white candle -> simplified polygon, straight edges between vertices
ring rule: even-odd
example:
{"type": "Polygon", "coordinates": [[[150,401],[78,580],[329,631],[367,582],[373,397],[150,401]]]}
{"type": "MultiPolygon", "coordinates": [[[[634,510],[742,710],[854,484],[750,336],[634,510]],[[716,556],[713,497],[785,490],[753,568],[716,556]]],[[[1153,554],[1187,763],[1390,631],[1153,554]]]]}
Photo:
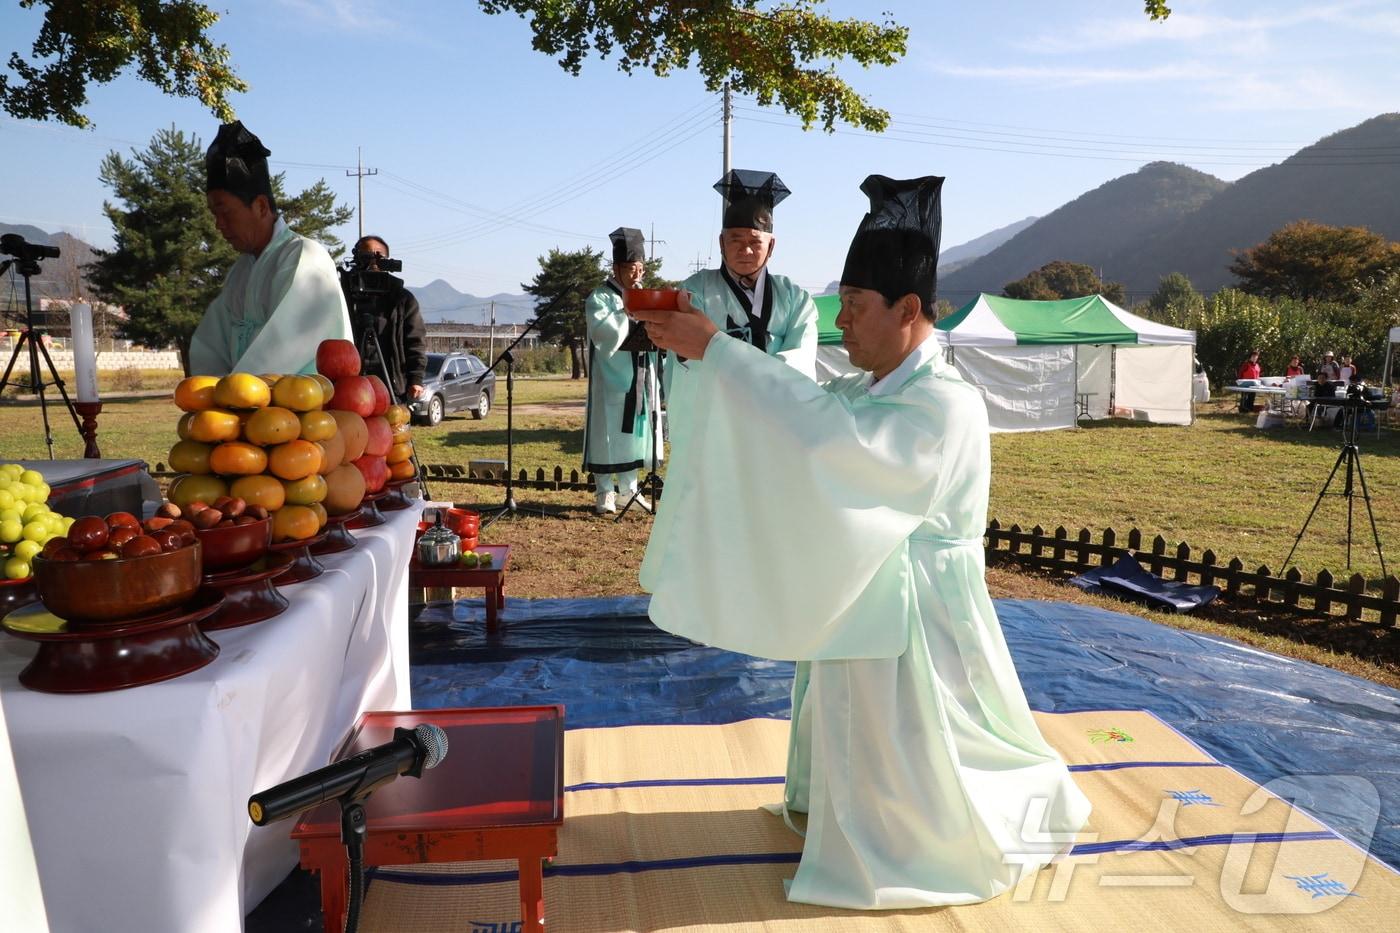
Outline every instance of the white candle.
{"type": "Polygon", "coordinates": [[[72,349],[77,387],[77,397],[79,402],[94,403],[99,401],[97,385],[96,359],[91,306],[86,303],[78,303],[73,305],[70,311],[70,317],[72,340],[72,349]]]}

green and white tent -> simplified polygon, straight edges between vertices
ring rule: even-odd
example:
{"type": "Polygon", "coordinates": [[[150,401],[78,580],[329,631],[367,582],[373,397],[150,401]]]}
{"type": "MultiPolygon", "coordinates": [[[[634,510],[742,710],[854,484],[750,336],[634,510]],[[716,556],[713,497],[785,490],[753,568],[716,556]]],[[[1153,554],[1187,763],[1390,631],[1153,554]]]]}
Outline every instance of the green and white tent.
{"type": "MultiPolygon", "coordinates": [[[[1140,318],[1097,295],[1056,301],[1027,301],[983,294],[937,324],[937,331],[959,373],[983,392],[993,431],[1043,430],[1074,427],[1080,418],[1126,417],[1154,423],[1190,424],[1193,419],[1192,393],[1195,333],[1140,318]]],[[[820,359],[832,372],[850,369],[828,342],[841,340],[833,322],[840,301],[828,296],[817,300],[820,319],[820,359]]]]}

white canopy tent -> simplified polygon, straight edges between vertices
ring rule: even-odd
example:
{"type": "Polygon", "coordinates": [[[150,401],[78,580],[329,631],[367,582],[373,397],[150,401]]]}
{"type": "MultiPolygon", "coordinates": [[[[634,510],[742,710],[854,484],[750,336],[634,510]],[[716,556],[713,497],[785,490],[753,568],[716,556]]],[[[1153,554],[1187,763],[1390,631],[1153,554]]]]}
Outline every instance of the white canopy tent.
{"type": "Polygon", "coordinates": [[[1396,345],[1400,345],[1400,327],[1394,327],[1389,330],[1383,373],[1381,384],[1388,391],[1392,381],[1392,375],[1397,372],[1394,365],[1396,345]]]}
{"type": "MultiPolygon", "coordinates": [[[[1194,332],[1159,324],[1132,314],[1099,296],[1053,301],[1024,301],[983,294],[937,325],[938,333],[959,373],[984,393],[992,431],[1046,430],[1075,427],[1081,414],[1093,419],[1127,417],[1151,423],[1190,424],[1193,420],[1194,332]]],[[[840,303],[834,295],[816,299],[820,318],[819,375],[824,377],[851,370],[833,322],[840,303]]]]}
{"type": "Polygon", "coordinates": [[[957,370],[983,392],[994,431],[1025,431],[1074,427],[1080,414],[1095,419],[1119,416],[1152,423],[1189,424],[1193,422],[1192,385],[1195,333],[1138,317],[1097,295],[1054,301],[1025,301],[983,294],[937,325],[957,370]]]}

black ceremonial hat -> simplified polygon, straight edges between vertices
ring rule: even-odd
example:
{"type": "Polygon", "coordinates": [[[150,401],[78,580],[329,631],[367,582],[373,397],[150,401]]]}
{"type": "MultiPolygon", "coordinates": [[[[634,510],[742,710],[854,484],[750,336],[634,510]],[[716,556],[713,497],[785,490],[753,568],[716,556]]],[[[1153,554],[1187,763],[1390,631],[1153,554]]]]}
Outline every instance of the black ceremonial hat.
{"type": "Polygon", "coordinates": [[[770,172],[736,169],[731,169],[714,187],[728,202],[724,213],[722,225],[724,229],[737,228],[754,229],[771,233],[773,229],[772,216],[773,207],[787,197],[791,192],[776,174],[770,172]]]}
{"type": "Polygon", "coordinates": [[[644,237],[640,229],[620,227],[609,234],[609,238],[612,242],[612,261],[616,264],[638,262],[645,262],[644,237]]]}
{"type": "Polygon", "coordinates": [[[944,178],[933,176],[898,181],[881,175],[869,175],[860,187],[870,200],[870,210],[862,220],[848,251],[840,285],[879,291],[890,304],[909,293],[917,294],[923,302],[925,313],[930,314],[934,299],[941,226],[940,195],[944,178]]]}
{"type": "Polygon", "coordinates": [[[272,202],[272,191],[267,159],[271,152],[239,121],[222,125],[206,153],[206,191],[223,190],[235,195],[247,205],[258,195],[266,195],[272,202]]]}

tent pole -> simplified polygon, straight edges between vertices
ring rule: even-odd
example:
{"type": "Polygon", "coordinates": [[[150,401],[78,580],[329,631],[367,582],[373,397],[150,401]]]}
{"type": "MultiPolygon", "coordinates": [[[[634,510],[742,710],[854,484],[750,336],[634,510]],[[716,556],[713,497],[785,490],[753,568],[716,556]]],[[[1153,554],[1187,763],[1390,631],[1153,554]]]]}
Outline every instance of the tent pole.
{"type": "Polygon", "coordinates": [[[1080,369],[1079,364],[1079,356],[1080,344],[1073,344],[1074,354],[1076,406],[1075,407],[1073,425],[1076,430],[1080,427],[1079,422],[1078,403],[1080,369]]]}
{"type": "Polygon", "coordinates": [[[1110,345],[1110,381],[1109,404],[1107,415],[1108,418],[1113,418],[1116,408],[1116,364],[1117,344],[1110,345]]]}

